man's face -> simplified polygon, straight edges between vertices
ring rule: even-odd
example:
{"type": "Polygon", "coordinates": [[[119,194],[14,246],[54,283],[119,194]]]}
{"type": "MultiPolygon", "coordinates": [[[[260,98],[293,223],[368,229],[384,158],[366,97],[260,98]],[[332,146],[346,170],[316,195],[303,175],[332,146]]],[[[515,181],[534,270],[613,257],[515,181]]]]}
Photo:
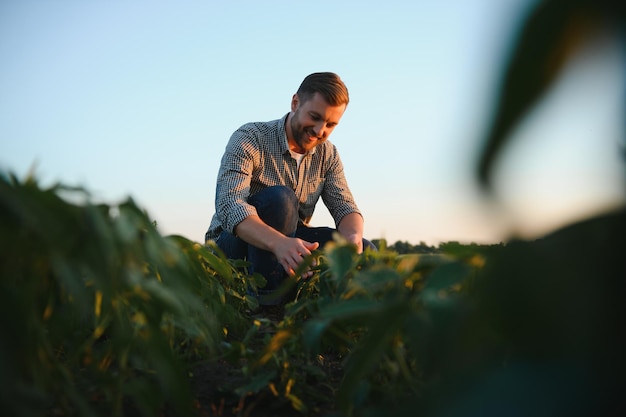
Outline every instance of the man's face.
{"type": "Polygon", "coordinates": [[[346,108],[345,104],[338,106],[330,106],[319,93],[315,93],[311,98],[303,102],[297,94],[293,96],[291,107],[292,113],[289,124],[292,137],[288,137],[290,149],[298,153],[304,154],[326,140],[339,122],[346,108]]]}

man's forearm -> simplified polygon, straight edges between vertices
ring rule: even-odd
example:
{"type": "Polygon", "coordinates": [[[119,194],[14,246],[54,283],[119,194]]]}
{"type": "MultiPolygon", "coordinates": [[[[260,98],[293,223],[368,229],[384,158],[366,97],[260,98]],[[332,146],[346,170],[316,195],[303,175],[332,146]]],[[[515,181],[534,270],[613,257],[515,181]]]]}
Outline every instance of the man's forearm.
{"type": "Polygon", "coordinates": [[[265,223],[256,215],[251,215],[238,224],[235,228],[235,234],[247,243],[264,250],[274,251],[279,240],[284,239],[286,236],[265,223]]]}
{"type": "Polygon", "coordinates": [[[350,242],[355,244],[359,250],[359,252],[362,251],[363,224],[364,226],[363,217],[358,213],[351,213],[343,217],[337,229],[341,236],[350,242]]]}

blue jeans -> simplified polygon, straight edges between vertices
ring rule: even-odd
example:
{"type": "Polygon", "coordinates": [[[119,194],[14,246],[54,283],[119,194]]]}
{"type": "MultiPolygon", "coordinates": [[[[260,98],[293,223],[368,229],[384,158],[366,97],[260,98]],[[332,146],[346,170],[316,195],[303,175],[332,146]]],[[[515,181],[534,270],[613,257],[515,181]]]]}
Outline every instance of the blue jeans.
{"type": "MultiPolygon", "coordinates": [[[[259,216],[265,223],[289,237],[296,237],[309,242],[318,242],[321,248],[328,242],[333,240],[333,233],[337,230],[327,227],[309,227],[299,221],[298,210],[299,203],[295,193],[290,188],[283,186],[271,186],[250,197],[248,202],[255,207],[259,216]]],[[[260,249],[246,242],[229,232],[223,231],[219,236],[216,243],[229,259],[246,259],[250,264],[249,273],[259,272],[267,281],[266,286],[258,292],[260,296],[270,294],[282,284],[287,276],[286,272],[272,252],[260,249]]],[[[363,239],[363,248],[377,249],[370,241],[363,239]]]]}

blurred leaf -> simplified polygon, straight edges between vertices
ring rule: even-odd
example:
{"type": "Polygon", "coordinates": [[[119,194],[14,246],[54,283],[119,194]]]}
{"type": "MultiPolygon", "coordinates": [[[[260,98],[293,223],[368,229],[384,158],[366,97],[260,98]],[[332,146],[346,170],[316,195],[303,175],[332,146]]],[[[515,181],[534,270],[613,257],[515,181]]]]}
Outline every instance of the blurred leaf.
{"type": "Polygon", "coordinates": [[[273,370],[255,376],[249,383],[243,386],[236,388],[235,391],[238,395],[243,397],[252,393],[257,393],[264,388],[268,387],[269,383],[277,376],[277,371],[273,370]]]}
{"type": "Polygon", "coordinates": [[[324,333],[332,321],[329,319],[314,319],[316,320],[311,320],[305,323],[302,334],[304,345],[311,352],[316,353],[320,351],[321,340],[324,333]]]}
{"type": "Polygon", "coordinates": [[[568,60],[577,49],[583,40],[600,27],[608,27],[615,23],[623,25],[626,17],[624,2],[605,0],[540,0],[533,5],[527,17],[523,20],[520,31],[511,49],[511,55],[504,70],[492,120],[482,148],[477,173],[480,184],[488,188],[490,184],[492,167],[500,151],[506,143],[512,130],[516,125],[547,91],[561,72],[568,60]]]}
{"type": "Polygon", "coordinates": [[[328,244],[325,251],[329,260],[329,264],[331,269],[331,275],[335,281],[341,282],[347,277],[352,270],[355,264],[356,249],[352,245],[342,244],[344,245],[332,244],[328,244]]]}
{"type": "Polygon", "coordinates": [[[205,248],[202,248],[197,250],[200,255],[207,264],[216,271],[218,275],[224,279],[228,280],[232,279],[232,271],[225,257],[216,255],[211,251],[205,248]]]}
{"type": "Polygon", "coordinates": [[[271,359],[275,353],[279,351],[288,340],[293,337],[294,333],[292,329],[279,329],[273,336],[270,341],[265,348],[261,356],[257,362],[257,366],[263,365],[271,359]]]}
{"type": "Polygon", "coordinates": [[[386,266],[376,266],[376,265],[360,273],[348,284],[347,293],[344,298],[349,298],[349,295],[354,291],[359,291],[372,294],[378,291],[382,291],[391,286],[401,284],[404,278],[391,268],[386,266]]]}
{"type": "Polygon", "coordinates": [[[401,304],[392,305],[386,302],[385,309],[376,316],[372,316],[365,336],[354,352],[348,359],[346,370],[338,395],[338,402],[341,408],[346,412],[350,411],[354,402],[359,396],[360,389],[363,388],[361,382],[366,379],[367,375],[381,363],[383,354],[391,350],[391,342],[403,323],[399,318],[403,317],[406,307],[401,304]]]}
{"type": "MultiPolygon", "coordinates": [[[[190,389],[181,356],[180,341],[184,341],[192,353],[199,346],[205,351],[213,350],[221,338],[221,327],[215,318],[215,305],[205,305],[198,290],[204,281],[208,288],[217,283],[197,258],[187,258],[181,247],[159,235],[146,214],[129,199],[116,210],[104,204],[92,205],[80,190],[60,186],[41,190],[33,177],[22,183],[17,178],[0,175],[0,248],[5,254],[0,260],[0,291],[2,299],[0,330],[12,343],[0,343],[0,368],[12,385],[25,392],[39,393],[49,409],[59,407],[59,412],[81,415],[118,415],[124,395],[137,395],[137,405],[146,404],[145,393],[150,391],[153,401],[149,407],[167,402],[183,415],[191,403],[190,389]],[[128,382],[135,388],[128,391],[121,390],[128,382]],[[137,376],[146,373],[152,376],[148,380],[137,376]],[[92,398],[93,391],[100,393],[97,400],[92,398]]],[[[25,396],[10,394],[8,407],[16,412],[28,409],[25,396]]]]}
{"type": "Polygon", "coordinates": [[[319,318],[325,320],[343,320],[357,316],[373,315],[379,312],[385,308],[384,304],[377,300],[367,299],[349,299],[345,300],[341,300],[331,304],[324,304],[322,309],[319,313],[319,318]]]}
{"type": "Polygon", "coordinates": [[[426,280],[426,284],[424,288],[424,291],[430,290],[437,291],[450,288],[463,282],[468,276],[470,269],[469,265],[459,262],[452,263],[449,263],[438,267],[430,274],[426,280]]]}

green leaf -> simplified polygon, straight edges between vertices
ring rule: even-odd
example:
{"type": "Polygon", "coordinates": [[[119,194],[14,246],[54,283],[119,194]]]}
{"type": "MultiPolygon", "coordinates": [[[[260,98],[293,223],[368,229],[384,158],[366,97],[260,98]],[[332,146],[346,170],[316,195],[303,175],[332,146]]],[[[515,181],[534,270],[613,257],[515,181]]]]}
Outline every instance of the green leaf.
{"type": "Polygon", "coordinates": [[[319,318],[325,320],[343,320],[357,316],[372,315],[377,314],[386,307],[379,300],[365,299],[349,299],[347,300],[340,300],[331,304],[324,304],[319,314],[319,318]]]}
{"type": "Polygon", "coordinates": [[[365,336],[347,362],[345,374],[338,393],[338,402],[344,411],[349,411],[363,388],[362,384],[367,375],[379,365],[385,352],[392,350],[391,342],[403,324],[403,320],[397,319],[404,316],[405,306],[401,304],[393,305],[387,304],[384,311],[373,317],[365,336]]]}
{"type": "Polygon", "coordinates": [[[302,338],[304,345],[310,352],[315,353],[319,352],[321,343],[322,336],[329,326],[333,320],[327,319],[316,319],[314,320],[310,320],[306,322],[303,328],[302,338]]]}
{"type": "Polygon", "coordinates": [[[351,272],[355,265],[355,260],[356,250],[353,246],[344,244],[345,245],[327,245],[326,253],[330,266],[332,279],[336,281],[341,281],[351,272]]]}
{"type": "Polygon", "coordinates": [[[235,393],[240,396],[244,396],[248,395],[252,393],[257,393],[269,385],[269,384],[277,375],[277,370],[272,370],[259,374],[255,375],[253,379],[247,384],[243,386],[239,387],[235,389],[235,393]]]}
{"type": "Polygon", "coordinates": [[[200,255],[207,263],[210,267],[216,271],[218,275],[224,279],[231,280],[233,275],[231,267],[227,260],[224,258],[217,256],[207,248],[203,248],[198,250],[200,255]]]}
{"type": "Polygon", "coordinates": [[[547,91],[561,72],[567,61],[583,40],[599,27],[604,26],[609,29],[616,20],[623,26],[626,12],[623,2],[608,0],[545,0],[536,2],[527,17],[523,20],[520,32],[511,49],[512,53],[504,70],[498,96],[494,106],[494,115],[485,137],[477,170],[479,183],[485,187],[490,187],[492,168],[497,157],[509,138],[516,125],[547,91]]]}
{"type": "Polygon", "coordinates": [[[469,275],[471,268],[466,264],[459,262],[455,262],[440,266],[436,269],[428,276],[424,290],[424,291],[431,290],[436,291],[446,289],[463,282],[469,275]]]}

